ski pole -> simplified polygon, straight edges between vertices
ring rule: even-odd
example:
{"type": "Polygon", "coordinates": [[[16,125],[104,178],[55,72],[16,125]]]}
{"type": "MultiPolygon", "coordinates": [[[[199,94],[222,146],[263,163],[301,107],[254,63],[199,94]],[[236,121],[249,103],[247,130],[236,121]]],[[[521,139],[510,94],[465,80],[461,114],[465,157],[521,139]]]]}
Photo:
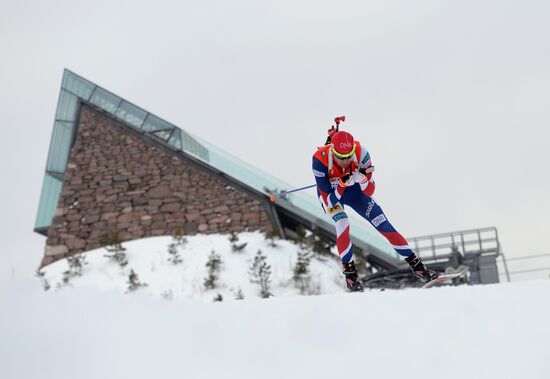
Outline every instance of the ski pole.
{"type": "Polygon", "coordinates": [[[313,184],[311,185],[296,189],[287,191],[283,191],[277,194],[273,194],[269,196],[271,202],[274,202],[277,197],[285,195],[289,193],[296,192],[307,189],[317,186],[317,184],[313,184]]]}

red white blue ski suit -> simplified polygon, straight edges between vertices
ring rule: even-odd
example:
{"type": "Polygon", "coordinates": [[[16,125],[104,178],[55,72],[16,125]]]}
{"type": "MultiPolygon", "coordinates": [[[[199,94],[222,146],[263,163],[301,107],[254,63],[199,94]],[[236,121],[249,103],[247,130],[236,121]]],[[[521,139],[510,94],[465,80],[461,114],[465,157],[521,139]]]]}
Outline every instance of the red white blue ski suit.
{"type": "Polygon", "coordinates": [[[368,152],[359,142],[355,141],[355,149],[350,166],[344,169],[337,164],[332,153],[330,144],[323,146],[314,154],[312,166],[317,185],[318,197],[325,212],[331,219],[336,229],[336,244],[342,263],[350,263],[353,259],[352,244],[350,238],[350,225],[346,210],[346,206],[350,207],[374,226],[389,242],[398,253],[405,257],[409,256],[413,253],[406,240],[390,223],[381,208],[372,197],[376,186],[372,178],[372,171],[363,176],[357,170],[371,167],[372,163],[368,152]],[[339,179],[347,173],[351,173],[355,184],[348,186],[343,186],[339,179]]]}

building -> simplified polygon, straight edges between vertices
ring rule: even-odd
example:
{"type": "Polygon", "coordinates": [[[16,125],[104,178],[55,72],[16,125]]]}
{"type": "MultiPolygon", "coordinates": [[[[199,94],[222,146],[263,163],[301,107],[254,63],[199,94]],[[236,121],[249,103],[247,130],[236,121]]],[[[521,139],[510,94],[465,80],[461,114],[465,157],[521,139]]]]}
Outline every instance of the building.
{"type": "MultiPolygon", "coordinates": [[[[334,228],[326,219],[315,199],[299,194],[293,194],[273,202],[268,201],[271,191],[288,189],[289,186],[170,123],[73,73],[65,69],[63,77],[35,227],[35,231],[47,236],[42,266],[71,255],[101,247],[109,236],[116,235],[121,242],[153,236],[181,234],[238,232],[248,230],[266,231],[273,229],[282,237],[294,236],[300,225],[334,241],[334,228]]],[[[351,235],[358,254],[372,267],[378,269],[394,269],[400,264],[393,249],[366,225],[355,224],[351,235]]]]}

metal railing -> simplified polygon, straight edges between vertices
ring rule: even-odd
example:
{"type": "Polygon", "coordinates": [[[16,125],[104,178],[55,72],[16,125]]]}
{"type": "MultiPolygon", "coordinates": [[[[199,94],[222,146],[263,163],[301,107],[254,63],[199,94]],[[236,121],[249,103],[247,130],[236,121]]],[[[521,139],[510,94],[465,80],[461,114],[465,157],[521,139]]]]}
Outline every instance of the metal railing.
{"type": "Polygon", "coordinates": [[[474,280],[478,282],[489,282],[498,281],[499,274],[496,259],[501,259],[504,270],[507,280],[510,281],[510,275],[505,257],[502,251],[498,236],[497,228],[493,227],[481,228],[423,236],[408,238],[409,243],[420,257],[429,264],[441,264],[447,266],[455,266],[463,263],[467,265],[471,273],[477,276],[474,280]]]}
{"type": "Polygon", "coordinates": [[[416,254],[424,258],[431,258],[436,262],[447,259],[453,253],[457,251],[463,255],[470,254],[492,254],[499,255],[502,253],[497,230],[495,227],[482,228],[460,231],[408,238],[409,243],[414,247],[416,254]]]}
{"type": "MultiPolygon", "coordinates": [[[[536,263],[532,263],[528,268],[526,267],[522,269],[516,270],[512,269],[511,271],[504,273],[499,274],[502,275],[508,275],[508,281],[510,281],[510,276],[537,272],[548,272],[550,278],[550,266],[546,266],[542,267],[536,265],[536,263]]],[[[538,259],[540,263],[540,261],[546,259],[544,258],[550,259],[550,254],[533,254],[535,255],[530,255],[511,258],[504,259],[502,256],[498,258],[502,258],[497,262],[507,266],[509,262],[525,261],[526,260],[532,261],[534,259],[538,259]]],[[[547,264],[548,260],[544,263],[547,264]]]]}

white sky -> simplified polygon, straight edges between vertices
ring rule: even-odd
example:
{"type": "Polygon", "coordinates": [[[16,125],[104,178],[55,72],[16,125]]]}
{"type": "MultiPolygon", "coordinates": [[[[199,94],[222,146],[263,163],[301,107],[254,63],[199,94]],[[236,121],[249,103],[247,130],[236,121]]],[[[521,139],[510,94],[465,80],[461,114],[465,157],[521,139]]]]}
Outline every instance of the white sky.
{"type": "Polygon", "coordinates": [[[0,111],[3,124],[0,145],[0,166],[2,175],[0,232],[3,246],[0,281],[35,269],[43,254],[44,238],[32,232],[39,198],[63,67],[70,69],[113,92],[236,155],[276,177],[300,187],[314,182],[310,172],[311,154],[322,143],[333,118],[344,113],[349,119],[343,126],[368,147],[376,167],[377,198],[393,223],[406,237],[496,225],[507,257],[549,253],[544,240],[550,209],[550,178],[546,169],[550,162],[546,146],[550,132],[550,3],[543,1],[288,1],[266,2],[237,0],[233,1],[170,2],[112,1],[3,2],[0,9],[0,111]]]}

